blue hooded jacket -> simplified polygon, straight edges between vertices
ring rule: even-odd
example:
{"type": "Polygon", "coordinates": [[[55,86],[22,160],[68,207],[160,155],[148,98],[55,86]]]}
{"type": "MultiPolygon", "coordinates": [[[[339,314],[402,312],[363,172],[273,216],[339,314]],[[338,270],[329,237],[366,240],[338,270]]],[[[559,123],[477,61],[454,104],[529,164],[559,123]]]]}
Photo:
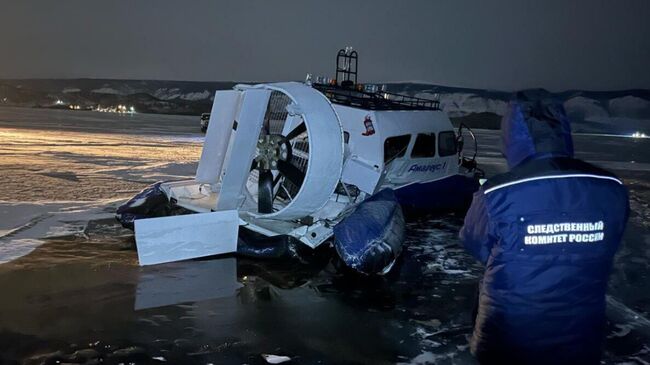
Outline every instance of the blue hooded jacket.
{"type": "Polygon", "coordinates": [[[459,237],[467,250],[487,267],[480,288],[478,313],[471,342],[471,350],[481,363],[516,364],[599,364],[605,317],[605,293],[613,257],[618,247],[627,221],[629,209],[627,190],[613,174],[574,158],[569,122],[561,105],[553,102],[521,99],[511,103],[509,112],[502,120],[502,149],[511,171],[491,178],[475,194],[459,237]]]}

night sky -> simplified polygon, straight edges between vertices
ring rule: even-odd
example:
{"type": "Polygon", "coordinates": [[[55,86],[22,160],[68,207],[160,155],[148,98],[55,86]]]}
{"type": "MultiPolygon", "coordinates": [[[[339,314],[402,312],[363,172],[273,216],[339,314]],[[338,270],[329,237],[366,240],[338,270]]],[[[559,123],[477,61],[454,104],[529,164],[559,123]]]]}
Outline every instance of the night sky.
{"type": "Polygon", "coordinates": [[[0,0],[0,78],[71,78],[78,77],[217,81],[221,80],[252,81],[299,80],[309,73],[331,76],[336,51],[349,44],[360,52],[360,81],[422,81],[445,85],[511,90],[523,88],[542,87],[555,91],[576,88],[598,90],[650,88],[650,0],[502,0],[498,1],[466,0],[370,1],[326,0],[241,0],[233,1],[111,0],[98,1],[78,0],[0,0]]]}

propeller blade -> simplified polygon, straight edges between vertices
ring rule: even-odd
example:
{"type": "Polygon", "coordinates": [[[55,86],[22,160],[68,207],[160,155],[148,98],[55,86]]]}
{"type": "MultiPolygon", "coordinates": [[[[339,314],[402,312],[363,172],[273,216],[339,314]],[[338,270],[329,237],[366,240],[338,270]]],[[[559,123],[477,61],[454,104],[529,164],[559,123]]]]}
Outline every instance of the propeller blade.
{"type": "Polygon", "coordinates": [[[265,135],[269,135],[270,133],[270,117],[267,115],[264,120],[263,123],[263,130],[265,135]]]}
{"type": "Polygon", "coordinates": [[[286,135],[286,137],[289,141],[290,140],[296,137],[306,131],[306,124],[303,122],[286,135]]]}
{"type": "Polygon", "coordinates": [[[273,175],[271,170],[266,169],[259,169],[258,186],[258,213],[273,213],[273,175]]]}
{"type": "Polygon", "coordinates": [[[278,173],[274,180],[273,181],[273,188],[275,188],[278,183],[279,182],[281,177],[282,177],[282,174],[278,173]]]}
{"type": "Polygon", "coordinates": [[[278,170],[291,182],[298,187],[302,185],[305,175],[301,170],[289,162],[280,160],[278,162],[278,170]]]}

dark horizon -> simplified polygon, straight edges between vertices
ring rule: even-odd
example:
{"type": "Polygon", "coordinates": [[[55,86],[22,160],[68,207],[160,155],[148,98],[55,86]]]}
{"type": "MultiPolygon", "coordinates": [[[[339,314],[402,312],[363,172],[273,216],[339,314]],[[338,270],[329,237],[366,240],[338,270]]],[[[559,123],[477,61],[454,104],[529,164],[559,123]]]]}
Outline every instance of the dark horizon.
{"type": "Polygon", "coordinates": [[[351,45],[360,53],[360,81],[378,83],[409,81],[457,87],[511,91],[520,89],[543,88],[551,91],[570,90],[611,90],[650,89],[650,24],[645,18],[650,12],[650,2],[639,0],[616,3],[606,0],[565,2],[558,0],[530,3],[508,0],[494,4],[467,0],[430,2],[421,0],[399,3],[383,0],[370,4],[359,1],[304,2],[295,0],[275,4],[259,0],[214,2],[203,0],[180,4],[172,0],[130,2],[121,0],[102,3],[77,0],[55,3],[43,0],[30,0],[6,4],[0,17],[0,48],[7,57],[0,58],[0,78],[23,79],[52,79],[71,78],[190,81],[221,80],[258,81],[302,80],[306,74],[330,75],[337,49],[351,45]]]}

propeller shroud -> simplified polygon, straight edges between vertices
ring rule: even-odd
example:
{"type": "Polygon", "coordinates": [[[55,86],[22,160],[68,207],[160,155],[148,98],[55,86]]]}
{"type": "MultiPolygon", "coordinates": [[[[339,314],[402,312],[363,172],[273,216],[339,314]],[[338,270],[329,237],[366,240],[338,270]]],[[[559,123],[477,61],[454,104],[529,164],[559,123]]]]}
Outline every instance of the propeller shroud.
{"type": "Polygon", "coordinates": [[[296,219],[308,216],[325,205],[337,186],[343,166],[343,133],[339,119],[328,100],[318,91],[303,84],[293,83],[262,85],[272,90],[252,162],[246,188],[248,199],[255,201],[258,216],[266,218],[296,219]]]}

